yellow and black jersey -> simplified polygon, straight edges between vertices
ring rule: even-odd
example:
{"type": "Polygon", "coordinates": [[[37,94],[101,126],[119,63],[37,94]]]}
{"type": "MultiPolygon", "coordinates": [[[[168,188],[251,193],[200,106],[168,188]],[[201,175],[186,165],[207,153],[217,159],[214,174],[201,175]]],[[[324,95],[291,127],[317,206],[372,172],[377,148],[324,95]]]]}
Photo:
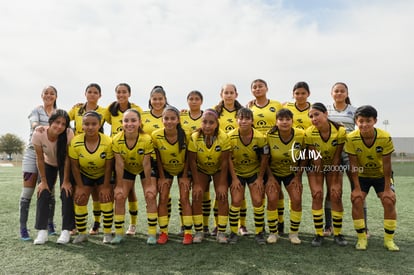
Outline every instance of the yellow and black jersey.
{"type": "MultiPolygon", "coordinates": [[[[86,111],[80,112],[79,110],[84,106],[82,105],[77,105],[72,108],[68,113],[69,117],[71,121],[74,121],[75,131],[74,131],[76,136],[77,135],[83,133],[83,127],[82,129],[83,119],[83,115],[84,115],[86,111]]],[[[94,110],[94,111],[98,113],[101,117],[101,126],[104,124],[106,112],[106,108],[99,106],[94,110]]]]}
{"type": "Polygon", "coordinates": [[[278,131],[272,132],[267,134],[267,142],[269,147],[270,155],[270,168],[273,174],[280,177],[285,177],[295,173],[298,165],[298,161],[304,159],[303,154],[305,147],[305,131],[297,128],[292,128],[293,133],[291,139],[286,142],[282,141],[278,131]]]}
{"type": "Polygon", "coordinates": [[[276,123],[276,114],[282,107],[281,103],[275,100],[269,100],[268,104],[262,107],[256,106],[258,105],[254,104],[249,108],[253,111],[254,125],[255,129],[259,130],[262,134],[267,134],[267,133],[276,123]]]}
{"type": "Polygon", "coordinates": [[[198,132],[194,132],[191,136],[188,147],[188,151],[193,152],[197,154],[197,166],[200,171],[206,174],[211,175],[217,173],[220,169],[222,161],[222,153],[230,150],[230,139],[225,132],[219,129],[219,134],[215,139],[211,147],[209,149],[206,145],[203,135],[198,132]]]}
{"type": "MultiPolygon", "coordinates": [[[[115,136],[115,135],[121,131],[122,131],[123,123],[123,114],[125,113],[119,110],[118,111],[117,115],[115,116],[112,115],[109,110],[109,105],[106,109],[105,117],[105,121],[111,125],[111,137],[115,136]]],[[[136,110],[142,115],[142,108],[137,105],[133,103],[129,103],[131,104],[131,109],[135,109],[136,110]]]]}
{"type": "MultiPolygon", "coordinates": [[[[237,114],[237,110],[229,111],[224,107],[223,106],[222,111],[218,119],[220,128],[222,130],[226,133],[228,133],[234,129],[238,127],[237,122],[236,116],[237,114]]],[[[215,108],[216,107],[212,108],[215,109],[215,108]]]]}
{"type": "Polygon", "coordinates": [[[144,170],[143,166],[143,162],[144,156],[153,153],[154,150],[152,140],[150,135],[144,133],[140,133],[137,140],[135,144],[132,148],[128,148],[125,138],[124,132],[122,131],[113,137],[112,145],[112,149],[115,154],[120,154],[120,155],[124,161],[124,169],[130,173],[135,175],[140,174],[144,170]]]}
{"type": "Polygon", "coordinates": [[[113,159],[112,142],[111,138],[103,133],[99,133],[99,143],[95,151],[91,152],[86,148],[85,141],[85,134],[83,133],[74,137],[71,142],[69,147],[68,154],[70,158],[74,159],[79,161],[80,168],[80,172],[84,175],[91,179],[97,179],[104,176],[105,170],[106,161],[113,159]]]}
{"type": "Polygon", "coordinates": [[[249,144],[244,144],[240,138],[239,129],[237,128],[227,133],[230,139],[231,149],[231,159],[236,175],[243,177],[250,177],[257,174],[260,169],[261,160],[260,156],[264,154],[268,155],[269,151],[265,136],[257,130],[252,128],[253,134],[249,144]]]}
{"type": "Polygon", "coordinates": [[[141,113],[142,127],[145,133],[151,135],[153,131],[164,128],[163,122],[162,120],[162,116],[157,117],[153,115],[151,111],[149,110],[148,110],[141,113]]]}
{"type": "Polygon", "coordinates": [[[202,111],[199,117],[194,119],[190,116],[190,112],[189,111],[185,111],[180,114],[180,120],[181,126],[188,136],[192,134],[193,132],[201,127],[201,121],[203,112],[202,111]]]}
{"type": "Polygon", "coordinates": [[[188,141],[188,137],[186,135],[186,141],[184,146],[180,151],[178,139],[173,145],[167,140],[165,136],[164,129],[158,129],[152,133],[152,138],[154,146],[154,149],[158,150],[161,160],[163,168],[166,171],[171,175],[176,176],[182,172],[183,172],[186,162],[186,154],[188,141]]]}
{"type": "Polygon", "coordinates": [[[309,112],[311,104],[309,104],[309,107],[303,110],[299,110],[294,102],[292,103],[287,103],[282,107],[289,109],[293,114],[293,127],[296,128],[304,130],[311,126],[312,125],[311,121],[309,117],[309,112]]]}
{"type": "Polygon", "coordinates": [[[367,146],[364,142],[363,138],[361,137],[359,129],[355,130],[348,134],[347,139],[345,146],[345,152],[351,155],[356,155],[358,162],[358,176],[362,177],[373,178],[380,178],[384,177],[383,166],[383,156],[391,154],[394,150],[394,148],[391,136],[386,131],[376,128],[375,129],[375,141],[371,146],[367,146]]]}
{"type": "MultiPolygon", "coordinates": [[[[346,132],[345,127],[341,126],[337,129],[334,124],[330,123],[330,135],[328,140],[323,140],[318,129],[313,125],[305,130],[305,144],[308,146],[313,146],[316,151],[311,157],[312,160],[316,160],[316,158],[322,158],[322,165],[329,165],[333,163],[333,158],[335,154],[338,145],[344,144],[346,140],[346,132]]],[[[308,152],[308,155],[312,152],[308,152]]]]}

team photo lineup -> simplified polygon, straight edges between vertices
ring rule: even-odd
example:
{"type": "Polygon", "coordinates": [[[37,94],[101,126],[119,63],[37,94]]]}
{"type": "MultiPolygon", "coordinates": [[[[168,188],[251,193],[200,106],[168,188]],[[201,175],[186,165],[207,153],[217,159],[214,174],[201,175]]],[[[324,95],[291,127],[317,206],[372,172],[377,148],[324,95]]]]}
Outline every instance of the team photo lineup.
{"type": "Polygon", "coordinates": [[[22,165],[23,185],[19,203],[20,215],[20,239],[38,245],[48,242],[49,235],[56,235],[55,220],[55,189],[61,200],[61,231],[56,242],[60,244],[87,242],[90,235],[103,234],[103,244],[121,245],[137,233],[138,211],[137,192],[142,192],[145,199],[146,223],[146,244],[151,245],[168,245],[170,220],[172,207],[171,188],[175,183],[178,188],[178,207],[183,245],[202,243],[205,238],[213,236],[218,243],[235,245],[245,235],[252,234],[257,245],[276,244],[285,233],[292,245],[301,245],[302,198],[303,188],[302,179],[306,176],[311,196],[311,210],[314,228],[311,247],[323,246],[324,238],[332,235],[335,245],[347,246],[348,242],[342,232],[344,211],[343,200],[343,183],[346,178],[351,183],[351,213],[357,240],[354,245],[356,250],[367,250],[369,237],[366,197],[372,186],[384,211],[384,248],[389,251],[400,251],[393,239],[397,224],[396,203],[391,158],[394,148],[390,133],[376,127],[378,113],[373,105],[352,106],[346,83],[336,82],[330,88],[332,100],[329,104],[309,102],[310,88],[306,82],[297,82],[292,89],[293,102],[280,102],[268,97],[268,86],[264,79],[256,79],[251,82],[251,101],[239,103],[236,84],[223,84],[217,95],[217,106],[203,106],[203,93],[197,90],[189,91],[186,98],[187,108],[179,109],[168,103],[168,92],[161,86],[154,86],[148,96],[148,106],[139,106],[130,101],[131,87],[126,83],[114,84],[115,98],[110,105],[101,106],[101,87],[94,82],[86,86],[83,98],[69,110],[58,109],[58,89],[48,85],[40,92],[43,102],[29,113],[30,138],[24,153],[22,165]],[[32,238],[29,230],[28,219],[32,199],[36,199],[35,222],[36,236],[32,238]],[[254,228],[247,228],[247,211],[252,211],[254,228]],[[289,203],[289,216],[285,216],[285,201],[289,203]],[[93,223],[89,225],[88,218],[93,214],[93,223]],[[87,206],[92,200],[92,212],[87,206]]]}

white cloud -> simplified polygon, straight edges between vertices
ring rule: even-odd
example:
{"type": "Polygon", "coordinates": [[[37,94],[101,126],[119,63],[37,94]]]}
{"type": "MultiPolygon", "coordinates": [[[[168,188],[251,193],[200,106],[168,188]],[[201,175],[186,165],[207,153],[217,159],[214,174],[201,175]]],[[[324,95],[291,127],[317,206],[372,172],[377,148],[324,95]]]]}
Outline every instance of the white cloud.
{"type": "Polygon", "coordinates": [[[220,86],[230,81],[238,86],[240,102],[245,103],[250,99],[250,82],[257,77],[267,80],[270,87],[269,97],[282,101],[291,100],[291,90],[295,82],[303,80],[310,84],[312,101],[330,102],[330,86],[337,81],[344,81],[349,85],[351,99],[355,105],[371,104],[378,108],[380,117],[390,120],[388,128],[395,136],[413,136],[409,113],[413,96],[405,91],[410,88],[407,80],[411,78],[414,42],[411,33],[413,4],[409,1],[337,1],[337,5],[323,6],[323,1],[317,6],[303,6],[304,2],[228,0],[196,1],[104,1],[15,1],[0,4],[0,29],[2,36],[0,47],[0,86],[2,90],[0,99],[3,104],[0,115],[7,118],[0,123],[0,135],[11,131],[26,139],[28,134],[27,115],[34,106],[41,103],[40,92],[49,83],[55,85],[59,92],[58,105],[68,110],[74,103],[84,101],[84,89],[89,82],[97,82],[104,88],[101,104],[105,106],[115,99],[113,89],[120,82],[128,82],[133,87],[132,100],[146,109],[151,86],[161,83],[166,89],[170,103],[182,108],[188,91],[198,89],[205,94],[205,108],[218,103],[220,86]],[[399,116],[403,109],[407,110],[404,117],[399,116]]]}

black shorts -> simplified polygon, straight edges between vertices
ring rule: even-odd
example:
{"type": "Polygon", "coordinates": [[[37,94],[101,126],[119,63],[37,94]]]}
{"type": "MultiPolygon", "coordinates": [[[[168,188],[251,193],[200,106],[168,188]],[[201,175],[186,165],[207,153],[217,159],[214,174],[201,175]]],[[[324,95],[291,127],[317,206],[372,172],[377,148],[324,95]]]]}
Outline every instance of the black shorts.
{"type": "Polygon", "coordinates": [[[135,181],[136,177],[136,175],[127,171],[128,170],[124,170],[123,177],[123,179],[135,181]]]}
{"type": "MultiPolygon", "coordinates": [[[[377,194],[383,192],[384,192],[385,184],[385,179],[384,177],[380,178],[371,178],[359,177],[360,186],[361,190],[362,191],[368,194],[371,187],[373,187],[375,191],[377,194]]],[[[391,188],[394,192],[394,187],[395,186],[391,185],[391,188]]],[[[351,187],[353,190],[354,188],[353,183],[351,187]]]]}
{"type": "Polygon", "coordinates": [[[281,186],[282,182],[285,187],[286,188],[290,183],[295,176],[295,174],[291,174],[287,176],[285,176],[283,177],[274,175],[274,176],[281,186]]]}
{"type": "MultiPolygon", "coordinates": [[[[159,178],[159,173],[156,158],[155,160],[152,156],[151,158],[151,177],[154,177],[159,178]]],[[[142,177],[142,175],[141,176],[141,178],[146,178],[144,177],[146,176],[142,177]]],[[[140,174],[143,174],[144,173],[142,173],[140,174]]]]}
{"type": "MultiPolygon", "coordinates": [[[[254,183],[258,176],[256,173],[255,175],[248,177],[237,176],[242,185],[244,186],[254,183]]],[[[232,180],[232,179],[229,175],[229,182],[231,186],[232,180]]],[[[267,178],[265,175],[263,179],[264,181],[265,184],[267,179],[267,178]]]]}
{"type": "Polygon", "coordinates": [[[97,179],[92,179],[82,174],[81,175],[82,181],[84,185],[91,187],[102,185],[104,182],[104,176],[101,177],[97,179]]]}

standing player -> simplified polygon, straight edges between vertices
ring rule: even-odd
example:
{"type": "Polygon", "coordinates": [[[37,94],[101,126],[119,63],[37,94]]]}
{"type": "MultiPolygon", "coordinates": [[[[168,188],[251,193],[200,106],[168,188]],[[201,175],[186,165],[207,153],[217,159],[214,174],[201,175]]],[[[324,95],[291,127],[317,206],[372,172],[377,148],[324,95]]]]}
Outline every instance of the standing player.
{"type": "Polygon", "coordinates": [[[228,214],[228,185],[227,180],[230,144],[228,136],[219,128],[218,113],[212,109],[206,109],[203,114],[201,127],[191,135],[188,150],[188,160],[191,170],[193,181],[192,203],[193,217],[193,221],[196,232],[193,239],[193,243],[201,243],[204,237],[203,231],[203,215],[202,206],[203,194],[208,188],[211,178],[213,179],[216,198],[218,201],[218,232],[216,238],[219,243],[227,243],[225,232],[227,226],[228,214]]]}
{"type": "Polygon", "coordinates": [[[283,107],[289,109],[293,114],[293,127],[304,130],[312,125],[311,121],[309,117],[309,111],[311,104],[307,101],[310,95],[310,91],[309,86],[306,82],[301,81],[296,83],[293,88],[293,97],[295,101],[291,102],[285,103],[283,107]]]}
{"type": "Polygon", "coordinates": [[[391,160],[391,154],[394,150],[392,139],[388,133],[375,127],[377,120],[377,110],[371,106],[367,105],[358,108],[355,113],[355,120],[358,130],[355,130],[348,135],[345,150],[349,155],[350,160],[353,186],[351,195],[352,207],[352,215],[355,229],[357,232],[358,240],[356,246],[356,250],[366,250],[367,246],[367,241],[364,218],[363,207],[363,203],[371,187],[373,187],[381,201],[384,211],[384,245],[387,250],[392,251],[399,251],[399,247],[394,242],[394,234],[397,225],[396,203],[396,197],[391,184],[392,169],[391,160]]]}
{"type": "Polygon", "coordinates": [[[342,198],[342,183],[339,179],[340,167],[340,158],[346,137],[346,133],[345,128],[329,120],[326,107],[321,103],[313,103],[309,113],[313,126],[309,127],[305,132],[305,140],[310,158],[310,167],[307,174],[312,197],[312,211],[315,230],[315,236],[312,242],[312,246],[317,247],[322,245],[323,239],[323,188],[325,179],[330,192],[330,196],[332,204],[332,213],[334,229],[334,242],[343,247],[348,244],[341,232],[342,228],[343,209],[342,198]]]}

